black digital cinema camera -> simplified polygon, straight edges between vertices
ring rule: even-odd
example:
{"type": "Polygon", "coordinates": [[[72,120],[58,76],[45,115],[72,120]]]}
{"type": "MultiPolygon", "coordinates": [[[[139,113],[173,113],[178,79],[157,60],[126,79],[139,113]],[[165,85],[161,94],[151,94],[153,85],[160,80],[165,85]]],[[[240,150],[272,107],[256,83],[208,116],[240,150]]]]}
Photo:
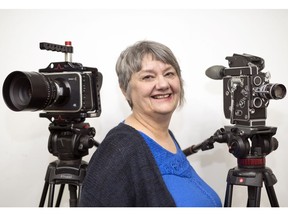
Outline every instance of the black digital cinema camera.
{"type": "Polygon", "coordinates": [[[49,64],[47,68],[39,69],[39,72],[31,72],[15,71],[9,74],[5,80],[3,86],[3,97],[7,106],[14,111],[32,111],[43,110],[48,114],[53,116],[62,115],[81,115],[81,117],[97,117],[101,115],[100,90],[102,83],[102,75],[97,68],[87,67],[82,66],[82,64],[72,62],[72,58],[73,48],[71,42],[67,41],[64,46],[44,42],[40,43],[40,49],[61,52],[65,53],[65,61],[61,62],[53,62],[49,64]]]}
{"type": "Polygon", "coordinates": [[[283,84],[269,83],[270,75],[268,72],[262,72],[265,66],[264,59],[259,57],[247,54],[239,55],[241,54],[233,54],[233,56],[226,57],[230,68],[226,68],[223,66],[212,66],[206,70],[206,75],[213,79],[223,79],[223,84],[224,112],[225,118],[230,119],[232,124],[247,126],[264,126],[267,117],[266,110],[269,104],[269,99],[281,99],[285,97],[286,93],[286,89],[283,84]]]}

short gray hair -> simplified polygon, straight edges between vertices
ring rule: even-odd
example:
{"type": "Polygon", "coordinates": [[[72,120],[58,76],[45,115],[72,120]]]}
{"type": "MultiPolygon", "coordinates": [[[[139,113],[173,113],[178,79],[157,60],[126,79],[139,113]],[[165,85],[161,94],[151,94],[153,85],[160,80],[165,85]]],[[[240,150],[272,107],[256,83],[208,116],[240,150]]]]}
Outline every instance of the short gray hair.
{"type": "Polygon", "coordinates": [[[142,61],[145,56],[151,54],[153,59],[171,65],[175,69],[180,81],[180,86],[181,88],[179,105],[182,105],[184,101],[184,95],[183,80],[181,76],[181,72],[180,67],[172,51],[166,46],[160,43],[153,41],[149,41],[145,40],[143,41],[139,41],[125,49],[120,55],[116,63],[116,71],[118,78],[119,85],[122,91],[126,92],[128,87],[129,82],[133,73],[138,72],[142,69],[142,61]]]}

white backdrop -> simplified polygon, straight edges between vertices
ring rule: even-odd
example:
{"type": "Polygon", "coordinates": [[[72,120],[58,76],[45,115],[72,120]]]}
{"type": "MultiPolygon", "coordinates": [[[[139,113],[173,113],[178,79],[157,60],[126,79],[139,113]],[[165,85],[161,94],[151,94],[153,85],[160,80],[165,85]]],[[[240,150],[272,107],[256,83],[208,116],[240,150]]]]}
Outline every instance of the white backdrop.
{"type": "MultiPolygon", "coordinates": [[[[103,73],[103,82],[101,93],[102,113],[100,117],[86,120],[96,129],[95,139],[101,143],[108,130],[125,118],[130,112],[128,105],[119,90],[114,66],[118,56],[123,49],[137,41],[145,39],[158,41],[167,45],[173,50],[180,63],[185,84],[185,94],[186,102],[183,108],[175,112],[171,124],[171,128],[183,149],[201,142],[212,135],[219,128],[229,124],[229,120],[224,118],[222,100],[223,102],[222,81],[209,79],[204,73],[208,67],[218,64],[229,67],[224,57],[239,53],[248,53],[265,58],[266,68],[262,71],[270,71],[272,76],[270,82],[288,85],[288,10],[155,10],[105,10],[101,10],[0,10],[0,59],[1,65],[0,82],[1,92],[4,80],[10,72],[17,70],[26,71],[37,71],[41,68],[46,68],[51,61],[64,61],[64,54],[39,50],[39,42],[49,42],[63,45],[65,40],[71,40],[74,47],[73,61],[81,63],[85,66],[96,67],[103,73]]],[[[44,118],[39,118],[39,112],[14,112],[6,107],[1,93],[0,102],[1,135],[0,150],[0,207],[37,207],[39,203],[48,164],[56,159],[47,149],[49,133],[48,129],[49,121],[44,118]]],[[[280,206],[288,206],[287,194],[288,190],[288,173],[286,169],[288,146],[286,137],[288,129],[287,98],[277,101],[271,100],[268,109],[267,125],[278,127],[276,137],[279,142],[279,148],[266,157],[268,166],[272,169],[278,180],[275,189],[280,206]]],[[[215,143],[214,149],[198,153],[189,157],[191,163],[197,171],[217,192],[224,203],[227,171],[236,165],[236,158],[228,152],[228,145],[215,143]]],[[[233,206],[245,206],[247,199],[246,187],[234,186],[233,206]]],[[[261,198],[261,206],[270,206],[264,186],[261,198]]],[[[83,159],[88,161],[95,150],[93,147],[83,159]]],[[[65,197],[63,197],[63,205],[68,205],[65,197]]]]}

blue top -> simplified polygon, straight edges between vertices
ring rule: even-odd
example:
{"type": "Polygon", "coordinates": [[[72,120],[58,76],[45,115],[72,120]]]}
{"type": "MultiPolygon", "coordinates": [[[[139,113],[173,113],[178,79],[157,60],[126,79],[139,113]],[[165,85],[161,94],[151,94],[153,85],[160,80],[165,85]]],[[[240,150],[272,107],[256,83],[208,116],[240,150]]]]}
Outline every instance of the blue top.
{"type": "Polygon", "coordinates": [[[177,151],[175,154],[169,152],[148,136],[142,132],[139,131],[142,136],[145,140],[149,147],[154,157],[159,168],[165,183],[175,202],[177,207],[220,207],[222,206],[220,198],[212,188],[200,178],[189,162],[177,143],[175,139],[173,139],[176,145],[177,151]]]}

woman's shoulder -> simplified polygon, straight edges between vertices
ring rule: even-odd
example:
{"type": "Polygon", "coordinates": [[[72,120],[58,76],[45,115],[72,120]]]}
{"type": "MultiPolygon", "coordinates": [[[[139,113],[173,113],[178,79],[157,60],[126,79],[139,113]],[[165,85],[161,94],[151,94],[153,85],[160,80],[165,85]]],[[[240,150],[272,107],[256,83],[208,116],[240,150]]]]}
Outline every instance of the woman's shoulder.
{"type": "Polygon", "coordinates": [[[105,137],[98,148],[100,149],[102,148],[107,150],[108,149],[112,151],[122,151],[120,152],[127,151],[135,151],[135,150],[143,147],[142,143],[145,141],[143,139],[137,130],[130,126],[123,123],[119,123],[119,124],[110,130],[105,137]]]}
{"type": "Polygon", "coordinates": [[[124,139],[125,141],[130,140],[134,140],[132,141],[139,140],[139,138],[141,138],[138,131],[132,127],[128,125],[121,122],[122,123],[120,123],[109,131],[103,141],[107,140],[108,139],[117,139],[117,141],[121,141],[124,139]]]}

